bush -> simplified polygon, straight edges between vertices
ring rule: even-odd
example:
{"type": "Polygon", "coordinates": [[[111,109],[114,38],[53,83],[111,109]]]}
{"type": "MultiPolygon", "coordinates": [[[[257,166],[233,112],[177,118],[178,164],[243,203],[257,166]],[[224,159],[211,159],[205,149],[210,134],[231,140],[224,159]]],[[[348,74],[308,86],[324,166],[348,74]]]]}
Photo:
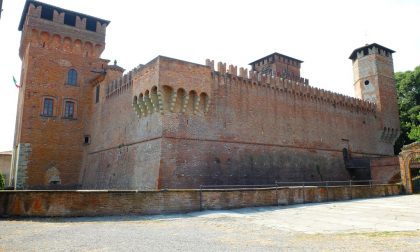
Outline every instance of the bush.
{"type": "Polygon", "coordinates": [[[0,190],[4,190],[5,184],[5,178],[0,172],[0,190]]]}

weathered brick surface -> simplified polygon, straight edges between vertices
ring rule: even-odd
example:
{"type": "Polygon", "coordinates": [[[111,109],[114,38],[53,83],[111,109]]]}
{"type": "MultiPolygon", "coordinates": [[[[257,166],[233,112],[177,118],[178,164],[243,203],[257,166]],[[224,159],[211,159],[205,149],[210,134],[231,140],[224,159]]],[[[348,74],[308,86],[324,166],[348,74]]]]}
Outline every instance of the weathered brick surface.
{"type": "Polygon", "coordinates": [[[400,171],[400,166],[398,157],[394,157],[385,157],[372,159],[370,163],[371,163],[371,175],[373,180],[382,182],[384,183],[397,182],[401,180],[400,171]]]}
{"type": "MultiPolygon", "coordinates": [[[[25,188],[48,188],[127,189],[195,188],[201,185],[218,184],[271,184],[277,181],[306,181],[355,179],[345,167],[342,152],[345,147],[353,157],[377,157],[393,155],[393,142],[398,134],[398,118],[391,56],[375,50],[353,60],[356,94],[359,99],[348,97],[312,87],[302,82],[299,75],[300,62],[295,63],[293,71],[299,80],[286,79],[240,69],[239,75],[235,66],[219,63],[216,71],[212,62],[202,65],[159,56],[145,65],[141,65],[124,75],[121,67],[99,58],[105,44],[105,23],[97,22],[98,29],[95,33],[84,29],[85,19],[78,20],[75,27],[64,25],[62,13],[55,12],[53,22],[39,18],[42,6],[31,6],[23,28],[20,53],[22,60],[22,86],[19,96],[15,146],[24,143],[30,144],[31,152],[26,163],[25,188]],[[54,117],[41,116],[42,101],[46,96],[55,100],[54,117]],[[76,102],[75,120],[63,118],[64,103],[67,98],[76,102]],[[72,68],[78,71],[78,82],[76,86],[66,85],[67,71],[72,68]],[[371,81],[377,104],[367,102],[371,91],[363,84],[369,77],[371,81]],[[60,185],[51,185],[52,178],[59,178],[60,185]],[[89,143],[83,144],[86,135],[89,143]],[[99,90],[99,101],[95,100],[99,90]]],[[[287,66],[280,62],[279,69],[287,66]]]]}
{"type": "Polygon", "coordinates": [[[58,170],[62,188],[74,188],[80,185],[79,177],[83,158],[84,147],[83,143],[84,139],[86,120],[90,113],[90,107],[93,102],[91,80],[99,74],[91,72],[105,67],[108,62],[99,58],[100,54],[104,48],[105,36],[103,32],[93,32],[63,24],[56,16],[53,21],[40,19],[42,5],[37,7],[30,3],[27,17],[23,27],[20,54],[22,61],[21,88],[20,88],[15,138],[15,148],[21,143],[30,143],[32,151],[27,162],[26,175],[27,179],[23,188],[45,188],[50,186],[47,171],[52,168],[58,170]],[[46,97],[54,99],[54,109],[52,117],[42,116],[43,101],[46,97]],[[75,114],[74,119],[64,119],[64,106],[66,99],[75,102],[75,114]],[[75,69],[77,73],[77,82],[75,86],[67,84],[67,74],[70,69],[75,69]]]}
{"type": "Polygon", "coordinates": [[[251,189],[217,190],[179,190],[157,191],[4,191],[0,192],[0,216],[88,216],[139,214],[153,214],[180,213],[210,209],[227,209],[247,207],[282,205],[339,200],[345,200],[353,198],[365,198],[396,195],[400,194],[400,185],[375,185],[371,186],[343,187],[319,188],[281,188],[251,189]]]}

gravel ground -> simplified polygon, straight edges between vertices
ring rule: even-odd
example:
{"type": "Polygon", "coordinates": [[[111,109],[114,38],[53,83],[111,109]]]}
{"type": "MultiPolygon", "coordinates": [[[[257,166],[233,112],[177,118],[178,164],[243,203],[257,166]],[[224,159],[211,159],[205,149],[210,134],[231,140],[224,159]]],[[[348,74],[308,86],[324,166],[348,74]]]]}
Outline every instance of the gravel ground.
{"type": "Polygon", "coordinates": [[[209,211],[175,215],[145,216],[131,216],[80,218],[5,219],[0,219],[0,251],[420,251],[420,195],[392,197],[316,204],[310,204],[281,207],[250,208],[225,211],[209,211]]]}

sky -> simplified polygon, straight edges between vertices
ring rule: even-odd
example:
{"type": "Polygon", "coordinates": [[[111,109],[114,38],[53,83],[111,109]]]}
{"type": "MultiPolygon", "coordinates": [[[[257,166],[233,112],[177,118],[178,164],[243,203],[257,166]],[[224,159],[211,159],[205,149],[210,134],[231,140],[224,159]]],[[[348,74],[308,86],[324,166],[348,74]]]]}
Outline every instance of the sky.
{"type": "MultiPolygon", "coordinates": [[[[128,71],[140,64],[145,64],[157,56],[161,55],[202,64],[208,58],[215,61],[249,68],[248,63],[272,53],[277,52],[302,60],[301,76],[310,80],[310,85],[354,97],[352,65],[348,58],[353,50],[368,43],[377,43],[396,51],[393,57],[395,71],[413,70],[420,62],[420,0],[345,0],[339,1],[315,0],[252,0],[231,1],[225,0],[153,0],[143,1],[121,0],[117,1],[101,0],[43,0],[43,2],[111,21],[106,33],[106,48],[101,57],[106,59],[115,60],[128,71]]],[[[0,26],[0,151],[11,150],[13,145],[18,90],[13,83],[13,75],[19,83],[21,61],[18,54],[20,39],[18,27],[25,0],[4,0],[0,26]]]]}

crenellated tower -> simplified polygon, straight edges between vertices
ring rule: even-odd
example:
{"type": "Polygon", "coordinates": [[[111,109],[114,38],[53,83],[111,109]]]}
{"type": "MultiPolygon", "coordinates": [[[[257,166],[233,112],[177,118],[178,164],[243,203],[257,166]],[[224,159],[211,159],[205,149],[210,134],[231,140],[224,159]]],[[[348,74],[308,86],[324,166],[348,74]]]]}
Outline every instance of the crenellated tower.
{"type": "MultiPolygon", "coordinates": [[[[375,43],[354,49],[349,58],[353,61],[354,86],[356,97],[376,104],[377,115],[380,121],[379,136],[381,141],[390,144],[394,143],[400,133],[400,125],[397,98],[396,85],[394,77],[393,59],[392,55],[395,51],[375,43]]],[[[391,153],[391,148],[389,148],[391,153]]]]}
{"type": "Polygon", "coordinates": [[[90,107],[95,97],[95,88],[91,81],[106,70],[108,61],[99,58],[105,47],[105,34],[108,21],[80,13],[64,9],[37,1],[27,0],[25,4],[18,29],[22,32],[19,54],[22,61],[21,82],[17,112],[14,146],[14,154],[11,184],[18,188],[49,188],[53,187],[74,188],[79,184],[80,169],[85,145],[89,143],[87,132],[85,132],[86,120],[90,112],[90,107]]]}

